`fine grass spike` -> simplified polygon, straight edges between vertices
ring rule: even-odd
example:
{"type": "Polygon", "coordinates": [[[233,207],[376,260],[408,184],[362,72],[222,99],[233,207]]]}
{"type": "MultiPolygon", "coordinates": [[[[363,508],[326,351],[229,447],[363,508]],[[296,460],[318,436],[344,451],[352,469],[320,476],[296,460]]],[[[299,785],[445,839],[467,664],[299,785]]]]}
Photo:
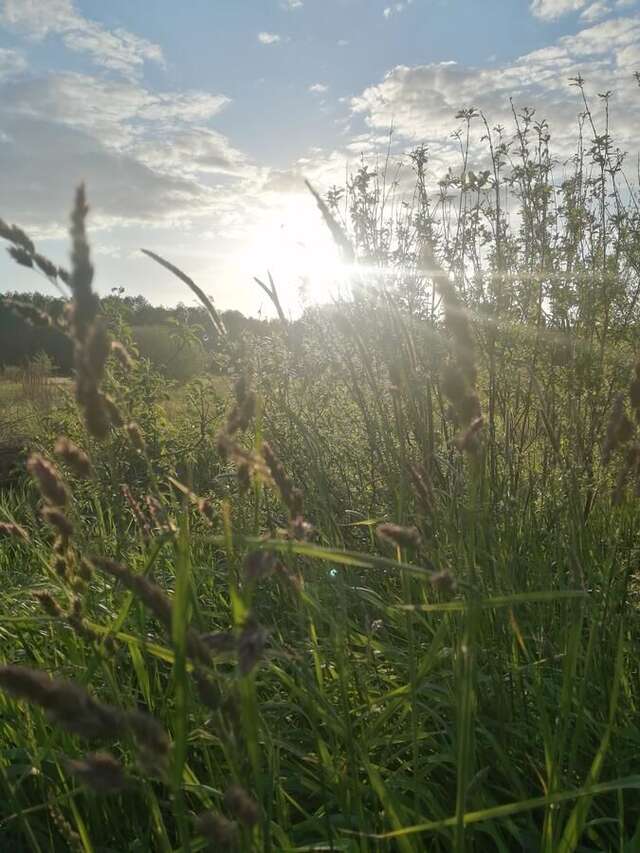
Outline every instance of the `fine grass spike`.
{"type": "Polygon", "coordinates": [[[215,332],[220,335],[224,335],[226,331],[223,323],[211,300],[197,284],[188,276],[177,267],[157,254],[152,251],[141,248],[142,252],[170,271],[191,289],[205,308],[208,314],[215,332]]]}

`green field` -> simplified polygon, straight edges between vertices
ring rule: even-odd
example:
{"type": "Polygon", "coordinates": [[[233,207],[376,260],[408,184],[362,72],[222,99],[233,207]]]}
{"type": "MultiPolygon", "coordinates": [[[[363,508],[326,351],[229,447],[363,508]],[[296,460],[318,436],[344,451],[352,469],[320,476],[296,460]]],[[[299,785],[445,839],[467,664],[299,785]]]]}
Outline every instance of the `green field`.
{"type": "MultiPolygon", "coordinates": [[[[640,370],[637,363],[637,210],[619,195],[614,216],[611,177],[595,168],[564,183],[551,216],[551,166],[534,146],[526,151],[514,194],[523,214],[512,230],[504,223],[492,187],[480,194],[476,176],[459,175],[460,215],[456,240],[423,199],[406,221],[416,242],[402,255],[382,246],[378,202],[361,180],[345,233],[328,201],[320,209],[344,251],[359,252],[351,299],[233,336],[205,298],[203,316],[214,338],[213,369],[190,381],[173,380],[136,351],[135,337],[117,303],[94,297],[82,193],[72,217],[71,309],[60,329],[74,344],[74,378],[30,387],[15,376],[0,381],[3,442],[22,438],[26,457],[0,490],[0,789],[0,846],[3,850],[164,851],[231,850],[457,851],[542,851],[552,853],[640,850],[639,616],[640,370]]],[[[27,236],[10,229],[2,235],[38,265],[27,236]]]]}

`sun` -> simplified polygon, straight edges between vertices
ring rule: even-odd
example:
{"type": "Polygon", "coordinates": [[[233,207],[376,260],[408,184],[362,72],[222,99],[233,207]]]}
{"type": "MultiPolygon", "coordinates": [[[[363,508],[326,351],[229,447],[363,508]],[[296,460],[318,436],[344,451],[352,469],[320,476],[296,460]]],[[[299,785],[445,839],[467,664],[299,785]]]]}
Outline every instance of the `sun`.
{"type": "Polygon", "coordinates": [[[331,302],[348,288],[350,269],[342,260],[338,249],[310,194],[289,193],[278,197],[278,202],[263,213],[252,228],[243,251],[243,266],[251,276],[264,277],[270,272],[275,282],[285,311],[296,314],[306,305],[331,302]]]}

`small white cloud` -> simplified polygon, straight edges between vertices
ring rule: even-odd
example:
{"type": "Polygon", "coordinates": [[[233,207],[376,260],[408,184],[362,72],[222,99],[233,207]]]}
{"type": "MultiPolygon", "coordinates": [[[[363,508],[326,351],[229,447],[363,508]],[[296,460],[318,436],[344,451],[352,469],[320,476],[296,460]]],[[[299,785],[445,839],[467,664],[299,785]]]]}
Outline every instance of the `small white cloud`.
{"type": "Polygon", "coordinates": [[[553,21],[567,14],[581,10],[587,5],[588,0],[531,0],[530,6],[530,10],[533,15],[543,20],[553,21]]]}
{"type": "Polygon", "coordinates": [[[309,86],[308,91],[312,93],[321,94],[325,94],[329,89],[328,85],[320,83],[316,83],[309,86]]]}
{"type": "Polygon", "coordinates": [[[349,41],[345,39],[340,39],[339,41],[338,39],[337,45],[340,47],[345,47],[349,45],[349,41]]]}
{"type": "Polygon", "coordinates": [[[273,33],[265,32],[260,32],[257,37],[259,42],[264,45],[269,45],[276,44],[281,42],[281,36],[277,34],[273,33]]]}
{"type": "Polygon", "coordinates": [[[281,7],[286,11],[292,11],[303,7],[303,0],[281,0],[281,7]]]}
{"type": "Polygon", "coordinates": [[[581,14],[581,19],[588,23],[592,23],[601,19],[611,12],[611,9],[606,2],[602,2],[602,0],[598,0],[586,8],[581,14]]]}
{"type": "Polygon", "coordinates": [[[396,2],[384,8],[383,12],[383,16],[388,19],[394,15],[399,14],[405,11],[413,2],[413,0],[403,0],[403,2],[396,2]]]}
{"type": "Polygon", "coordinates": [[[630,7],[634,5],[638,0],[616,0],[615,7],[618,9],[625,9],[630,7]]]}

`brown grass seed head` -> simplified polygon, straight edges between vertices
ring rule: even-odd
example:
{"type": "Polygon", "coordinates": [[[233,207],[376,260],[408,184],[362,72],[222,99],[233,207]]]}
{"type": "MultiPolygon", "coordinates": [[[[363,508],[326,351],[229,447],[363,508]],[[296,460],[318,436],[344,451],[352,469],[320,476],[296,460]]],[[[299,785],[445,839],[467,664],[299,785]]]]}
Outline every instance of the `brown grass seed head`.
{"type": "Polygon", "coordinates": [[[255,826],[259,819],[259,809],[256,802],[243,787],[237,784],[233,784],[226,791],[224,797],[224,805],[243,825],[249,828],[255,826]]]}
{"type": "Polygon", "coordinates": [[[0,689],[19,699],[23,699],[39,706],[44,710],[50,720],[70,732],[86,737],[116,737],[123,732],[123,714],[116,708],[99,702],[91,697],[83,688],[71,682],[59,679],[54,679],[42,671],[14,665],[0,666],[0,689]]]}
{"type": "Polygon", "coordinates": [[[45,506],[42,511],[42,515],[44,520],[57,531],[64,540],[69,540],[73,535],[74,530],[73,525],[65,513],[55,507],[45,506]]]}
{"type": "Polygon", "coordinates": [[[146,446],[141,430],[138,424],[132,421],[126,427],[126,431],[133,447],[141,453],[144,453],[146,446]]]}
{"type": "Polygon", "coordinates": [[[121,790],[126,786],[127,780],[122,766],[112,754],[104,752],[86,754],[84,759],[76,760],[67,758],[66,765],[67,770],[85,785],[102,794],[112,793],[121,790]]]}
{"type": "Polygon", "coordinates": [[[30,537],[25,529],[16,523],[4,522],[0,522],[0,538],[7,537],[15,538],[26,543],[30,541],[30,537]]]}
{"type": "Polygon", "coordinates": [[[27,462],[27,470],[36,480],[43,498],[53,507],[64,508],[67,504],[69,496],[65,483],[60,474],[55,466],[41,455],[36,453],[31,456],[27,462]]]}
{"type": "Polygon", "coordinates": [[[216,849],[224,849],[231,846],[234,841],[237,830],[236,825],[222,815],[212,811],[208,811],[197,816],[195,820],[195,826],[196,832],[214,844],[216,849]]]}
{"type": "Polygon", "coordinates": [[[421,545],[421,539],[419,531],[415,526],[409,527],[402,526],[392,523],[384,523],[377,526],[376,533],[379,539],[385,541],[402,548],[418,549],[421,545]]]}
{"type": "Polygon", "coordinates": [[[88,479],[91,475],[92,470],[90,461],[88,455],[69,439],[64,436],[60,436],[57,440],[54,448],[54,452],[73,472],[79,479],[88,479]]]}

